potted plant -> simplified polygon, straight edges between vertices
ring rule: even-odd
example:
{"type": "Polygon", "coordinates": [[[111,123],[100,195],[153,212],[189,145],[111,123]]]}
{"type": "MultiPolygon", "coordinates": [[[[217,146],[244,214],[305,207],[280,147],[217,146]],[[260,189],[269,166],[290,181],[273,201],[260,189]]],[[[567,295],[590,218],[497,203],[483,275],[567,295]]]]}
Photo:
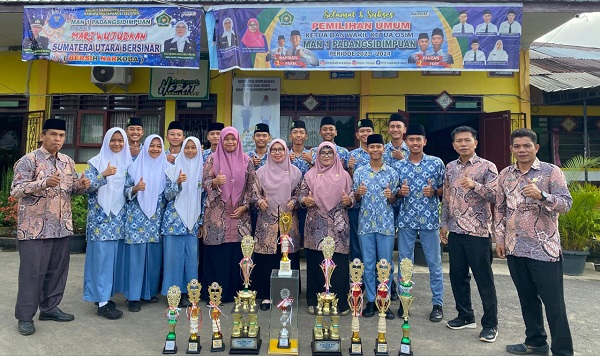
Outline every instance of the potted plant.
{"type": "Polygon", "coordinates": [[[14,239],[16,236],[16,228],[18,208],[18,200],[11,196],[10,195],[10,190],[13,176],[13,172],[11,168],[9,168],[2,173],[0,191],[0,238],[3,238],[2,245],[9,245],[14,248],[15,243],[14,239]]]}
{"type": "Polygon", "coordinates": [[[86,227],[88,207],[88,197],[86,193],[81,195],[74,195],[71,199],[71,204],[73,227],[73,234],[70,239],[70,253],[81,253],[85,252],[86,246],[86,227]]]}
{"type": "Polygon", "coordinates": [[[563,252],[563,273],[570,275],[582,275],[585,268],[586,259],[590,252],[598,243],[600,236],[600,188],[592,184],[578,181],[582,170],[600,166],[600,157],[592,158],[587,158],[576,156],[564,164],[566,178],[573,201],[570,211],[559,215],[559,231],[561,238],[561,245],[563,252]]]}

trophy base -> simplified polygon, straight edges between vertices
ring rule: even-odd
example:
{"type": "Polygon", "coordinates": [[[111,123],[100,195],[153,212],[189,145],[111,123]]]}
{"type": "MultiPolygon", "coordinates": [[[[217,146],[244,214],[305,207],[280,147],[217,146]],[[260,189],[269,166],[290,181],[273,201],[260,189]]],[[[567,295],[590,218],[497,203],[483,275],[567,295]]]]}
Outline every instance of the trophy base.
{"type": "Polygon", "coordinates": [[[187,354],[199,354],[202,348],[202,347],[200,344],[199,339],[195,340],[189,340],[188,343],[188,347],[186,353],[187,354]]]}
{"type": "Polygon", "coordinates": [[[271,339],[269,342],[268,354],[281,355],[298,355],[298,340],[296,339],[290,339],[290,347],[288,348],[279,348],[278,345],[278,339],[271,339]]]}
{"type": "Polygon", "coordinates": [[[278,271],[278,277],[290,277],[292,276],[291,263],[290,261],[285,262],[281,261],[280,262],[280,268],[278,271]]]}
{"type": "Polygon", "coordinates": [[[388,347],[388,346],[387,342],[383,343],[376,340],[376,346],[374,350],[375,356],[389,356],[388,347]]]}
{"type": "Polygon", "coordinates": [[[341,349],[341,340],[313,340],[311,344],[312,352],[312,356],[342,356],[341,349]]]}
{"type": "Polygon", "coordinates": [[[349,354],[353,356],[356,356],[363,355],[361,342],[353,342],[352,341],[351,346],[349,349],[349,354]]]}
{"type": "MultiPolygon", "coordinates": [[[[262,344],[262,341],[259,336],[254,337],[231,337],[230,349],[229,354],[234,354],[257,355],[260,353],[260,349],[262,344]]],[[[260,335],[260,329],[257,334],[260,335]]]]}
{"type": "Polygon", "coordinates": [[[163,349],[162,354],[176,354],[178,350],[175,340],[166,340],[165,343],[165,345],[163,349]]]}
{"type": "Polygon", "coordinates": [[[279,338],[278,341],[277,348],[286,349],[292,348],[291,347],[290,338],[279,338]]]}
{"type": "Polygon", "coordinates": [[[401,344],[400,346],[400,350],[398,354],[398,356],[413,356],[413,353],[411,345],[401,344]]]}
{"type": "Polygon", "coordinates": [[[216,339],[213,338],[212,340],[210,353],[211,352],[222,352],[225,350],[225,346],[223,342],[223,339],[220,338],[216,339]]]}

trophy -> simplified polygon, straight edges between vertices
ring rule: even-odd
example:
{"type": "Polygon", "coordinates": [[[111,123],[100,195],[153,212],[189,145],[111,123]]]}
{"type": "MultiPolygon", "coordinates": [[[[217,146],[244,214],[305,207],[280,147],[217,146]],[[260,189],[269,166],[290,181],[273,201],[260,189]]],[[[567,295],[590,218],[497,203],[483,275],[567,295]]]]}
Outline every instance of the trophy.
{"type": "Polygon", "coordinates": [[[338,299],[335,294],[330,292],[331,282],[331,276],[336,266],[332,259],[335,249],[335,242],[332,237],[328,236],[322,240],[322,248],[324,259],[320,266],[324,274],[325,280],[325,291],[317,294],[317,305],[315,325],[313,331],[312,351],[313,355],[341,355],[341,342],[339,330],[339,316],[337,308],[338,299]],[[324,317],[330,317],[329,325],[325,322],[324,317]]]}
{"type": "Polygon", "coordinates": [[[210,315],[212,322],[212,335],[211,352],[217,352],[224,351],[225,347],[223,341],[223,335],[221,331],[221,325],[219,317],[222,313],[218,306],[221,304],[222,288],[217,282],[213,282],[209,287],[208,294],[209,292],[209,299],[210,315]]]}
{"type": "Polygon", "coordinates": [[[378,336],[376,341],[375,356],[385,356],[389,355],[388,351],[388,347],[385,334],[386,334],[386,321],[385,316],[391,302],[388,284],[389,277],[391,270],[391,266],[386,259],[382,259],[376,264],[377,278],[379,282],[376,292],[376,305],[379,311],[379,317],[377,329],[378,331],[378,336]]]}
{"type": "Polygon", "coordinates": [[[197,279],[193,279],[187,284],[188,298],[190,303],[186,311],[188,318],[190,322],[190,337],[188,341],[188,347],[186,353],[189,354],[200,354],[201,349],[198,332],[199,332],[199,316],[201,320],[201,315],[199,312],[198,303],[200,299],[200,292],[202,287],[199,283],[197,279]]]}
{"type": "Polygon", "coordinates": [[[280,291],[280,295],[282,299],[277,305],[277,308],[281,310],[281,314],[280,321],[282,323],[282,327],[279,333],[277,348],[286,349],[291,348],[289,331],[287,329],[287,324],[291,324],[293,314],[292,307],[293,303],[293,299],[290,295],[290,289],[285,288],[280,291]]]}
{"type": "Polygon", "coordinates": [[[362,284],[361,282],[364,271],[364,264],[356,257],[350,264],[350,277],[351,281],[350,290],[348,296],[348,301],[352,314],[352,321],[351,325],[352,335],[351,340],[350,355],[362,355],[362,346],[361,339],[359,335],[359,321],[358,316],[362,314],[363,298],[363,293],[361,288],[362,284]]]}
{"type": "Polygon", "coordinates": [[[280,241],[282,257],[280,261],[280,266],[278,274],[279,277],[287,276],[288,277],[292,275],[291,262],[288,256],[289,251],[289,247],[291,243],[291,239],[289,235],[292,225],[292,214],[288,212],[280,213],[279,220],[279,225],[281,233],[280,236],[280,241]]]}
{"type": "Polygon", "coordinates": [[[233,328],[232,332],[230,354],[258,354],[262,343],[260,336],[260,328],[257,323],[256,291],[249,291],[250,277],[254,264],[251,257],[254,250],[254,237],[247,235],[242,238],[241,246],[243,257],[239,263],[242,275],[244,287],[243,291],[238,291],[236,297],[234,297],[235,303],[233,310],[233,328]]]}
{"type": "Polygon", "coordinates": [[[404,320],[402,327],[403,336],[401,342],[399,356],[413,355],[410,338],[409,337],[411,327],[408,322],[409,318],[409,309],[414,297],[411,293],[413,284],[412,280],[413,268],[413,264],[411,260],[405,257],[400,264],[400,269],[402,277],[399,284],[400,284],[401,293],[400,298],[404,312],[402,316],[404,320]]]}
{"type": "Polygon", "coordinates": [[[169,326],[169,330],[162,353],[165,354],[173,354],[177,353],[176,336],[175,332],[175,328],[179,314],[179,309],[178,307],[181,296],[181,291],[179,287],[174,285],[169,288],[167,294],[167,298],[169,306],[165,312],[165,316],[167,317],[169,326]]]}

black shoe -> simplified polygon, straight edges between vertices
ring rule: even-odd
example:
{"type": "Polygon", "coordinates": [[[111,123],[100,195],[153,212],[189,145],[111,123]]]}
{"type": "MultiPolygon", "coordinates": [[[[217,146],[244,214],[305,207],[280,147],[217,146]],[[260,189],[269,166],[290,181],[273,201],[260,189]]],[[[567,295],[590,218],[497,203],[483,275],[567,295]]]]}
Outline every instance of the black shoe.
{"type": "Polygon", "coordinates": [[[394,278],[392,281],[391,287],[392,291],[390,297],[391,301],[397,301],[399,298],[399,294],[398,296],[397,289],[396,281],[394,278]]]}
{"type": "Polygon", "coordinates": [[[442,306],[438,305],[434,305],[431,314],[430,312],[429,320],[433,322],[440,322],[443,318],[443,311],[442,306]]]}
{"type": "Polygon", "coordinates": [[[368,317],[373,317],[375,313],[375,303],[373,302],[367,302],[365,307],[362,312],[362,316],[365,317],[370,318],[368,317]]]}
{"type": "Polygon", "coordinates": [[[178,306],[180,308],[187,308],[188,304],[189,306],[189,301],[188,296],[186,293],[182,293],[180,297],[180,300],[178,306]]]}
{"type": "Polygon", "coordinates": [[[56,307],[52,309],[52,310],[44,312],[40,312],[39,316],[39,320],[49,320],[61,322],[68,322],[74,320],[74,315],[62,312],[58,307],[56,307]]]}
{"type": "Polygon", "coordinates": [[[123,312],[115,308],[115,304],[113,301],[112,305],[110,301],[102,307],[98,307],[97,314],[99,316],[101,316],[111,320],[119,319],[122,316],[123,312]]]}
{"type": "Polygon", "coordinates": [[[268,302],[263,301],[260,305],[259,308],[263,311],[267,311],[271,309],[271,303],[270,301],[268,302]]]}
{"type": "MultiPolygon", "coordinates": [[[[155,296],[153,296],[149,299],[143,299],[141,300],[147,303],[155,303],[159,302],[159,298],[155,296]]],[[[183,293],[182,296],[183,298],[183,293]]]]}
{"type": "Polygon", "coordinates": [[[35,329],[33,321],[23,321],[19,320],[18,323],[18,331],[20,334],[25,336],[34,334],[35,333],[35,329]]]}
{"type": "Polygon", "coordinates": [[[139,312],[141,308],[141,306],[140,301],[129,301],[128,310],[131,312],[139,312]]]}
{"type": "Polygon", "coordinates": [[[477,327],[476,322],[473,320],[465,320],[461,318],[457,317],[457,318],[451,320],[447,322],[447,327],[454,330],[458,330],[466,328],[473,329],[477,327]]]}
{"type": "Polygon", "coordinates": [[[385,315],[385,319],[390,320],[391,320],[395,319],[395,315],[394,314],[390,309],[386,310],[385,315]]]}
{"type": "Polygon", "coordinates": [[[403,314],[404,316],[404,310],[402,305],[401,303],[398,310],[398,314],[399,318],[403,319],[404,318],[403,314]]]}
{"type": "Polygon", "coordinates": [[[497,337],[498,332],[497,327],[493,327],[489,328],[484,327],[481,332],[479,336],[479,340],[484,342],[488,342],[491,343],[495,341],[497,337]]]}
{"type": "Polygon", "coordinates": [[[543,346],[536,347],[530,346],[523,344],[517,344],[513,345],[507,345],[505,350],[509,353],[519,355],[542,355],[547,356],[549,353],[549,345],[547,344],[543,346]]]}

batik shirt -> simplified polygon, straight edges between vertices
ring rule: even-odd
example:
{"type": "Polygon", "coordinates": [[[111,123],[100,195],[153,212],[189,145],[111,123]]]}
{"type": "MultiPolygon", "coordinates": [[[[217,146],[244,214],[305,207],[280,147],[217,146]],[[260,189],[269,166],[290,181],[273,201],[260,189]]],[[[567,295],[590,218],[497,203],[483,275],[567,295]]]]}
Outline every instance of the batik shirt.
{"type": "Polygon", "coordinates": [[[392,154],[394,150],[400,149],[402,152],[405,158],[408,157],[408,156],[410,152],[408,147],[404,141],[402,141],[400,148],[396,147],[393,146],[392,142],[387,143],[384,147],[383,159],[386,164],[391,165],[395,162],[399,160],[395,158],[394,158],[392,154]]]}
{"type": "Polygon", "coordinates": [[[395,235],[395,229],[393,207],[382,193],[388,185],[394,195],[397,191],[398,183],[398,173],[392,168],[385,164],[376,172],[372,169],[370,163],[355,170],[353,181],[353,188],[355,193],[363,183],[367,188],[367,193],[361,198],[357,233],[361,235],[373,233],[378,233],[384,235],[395,235]]]}
{"type": "MultiPolygon", "coordinates": [[[[270,214],[266,211],[258,209],[258,213],[256,227],[254,252],[262,254],[276,254],[278,248],[280,232],[279,227],[279,216],[277,210],[270,214]]],[[[289,248],[289,253],[294,253],[300,250],[300,235],[299,235],[297,210],[300,206],[297,200],[297,195],[299,188],[299,184],[292,192],[290,199],[296,207],[291,211],[292,217],[292,224],[289,234],[291,241],[289,248]]],[[[261,187],[261,198],[257,202],[258,205],[264,198],[264,191],[261,187]]]]}
{"type": "MultiPolygon", "coordinates": [[[[348,170],[348,164],[350,156],[349,152],[346,148],[339,146],[336,143],[335,145],[338,155],[339,158],[343,164],[344,169],[348,170]]],[[[316,150],[318,146],[311,148],[310,152],[313,160],[312,164],[313,166],[316,159],[316,150]]]]}
{"type": "MultiPolygon", "coordinates": [[[[153,243],[157,243],[161,242],[161,236],[160,231],[162,220],[166,205],[166,200],[164,196],[164,192],[160,194],[155,212],[150,219],[144,213],[136,199],[137,194],[132,195],[133,186],[135,185],[133,179],[127,173],[125,187],[125,192],[126,198],[130,201],[126,204],[127,210],[127,216],[125,234],[125,243],[130,244],[153,243]]],[[[165,174],[163,171],[156,174],[165,174]]]]}
{"type": "Polygon", "coordinates": [[[530,258],[536,260],[551,262],[559,261],[562,252],[558,227],[558,215],[569,211],[572,204],[572,198],[568,189],[563,172],[556,166],[549,163],[541,162],[536,158],[531,168],[525,173],[521,173],[516,163],[508,167],[499,174],[496,200],[495,219],[496,243],[504,243],[507,255],[530,258]],[[542,191],[548,193],[548,198],[544,201],[526,197],[522,192],[528,178],[542,191]]]}
{"type": "Polygon", "coordinates": [[[350,158],[354,158],[355,160],[354,168],[353,169],[355,173],[358,168],[359,168],[363,166],[368,165],[370,161],[370,157],[367,151],[366,151],[361,147],[363,146],[359,146],[359,147],[351,151],[350,152],[350,158]]]}
{"type": "Polygon", "coordinates": [[[84,188],[76,173],[74,161],[69,157],[58,152],[56,157],[42,147],[24,156],[14,164],[14,176],[11,188],[11,195],[19,200],[17,230],[17,239],[22,240],[57,238],[72,235],[73,231],[71,204],[71,194],[83,194],[84,188]],[[61,178],[58,187],[46,187],[46,179],[58,170],[61,178]]]}
{"type": "MultiPolygon", "coordinates": [[[[167,177],[167,184],[164,192],[164,196],[167,202],[167,204],[163,218],[161,228],[161,233],[163,236],[168,235],[174,235],[178,236],[183,235],[190,235],[197,236],[199,227],[202,223],[202,214],[201,214],[191,230],[186,227],[175,207],[175,200],[177,196],[181,191],[181,186],[175,182],[171,181],[169,177],[167,177]]],[[[198,189],[202,189],[202,181],[198,182],[197,181],[198,189]]],[[[202,198],[204,198],[204,194],[202,194],[202,198]]]]}
{"type": "MultiPolygon", "coordinates": [[[[303,176],[310,168],[310,164],[300,156],[301,157],[296,157],[295,159],[291,160],[292,165],[296,166],[301,171],[302,175],[303,176]]],[[[302,152],[303,153],[310,153],[310,150],[304,148],[302,152]]],[[[293,152],[291,148],[290,147],[289,151],[291,154],[293,152]]]]}
{"type": "Polygon", "coordinates": [[[406,179],[410,190],[409,196],[399,198],[400,211],[398,215],[397,225],[398,229],[435,230],[439,228],[439,199],[437,196],[429,197],[424,196],[423,190],[428,184],[430,179],[433,189],[437,189],[443,186],[444,170],[444,164],[440,158],[423,154],[422,160],[418,163],[414,163],[409,160],[408,155],[402,160],[397,160],[393,167],[398,171],[400,187],[406,179]]]}
{"type": "Polygon", "coordinates": [[[202,155],[203,155],[203,159],[204,165],[207,162],[208,158],[213,152],[210,147],[207,149],[203,150],[202,155]]]}
{"type": "Polygon", "coordinates": [[[443,190],[441,227],[447,227],[449,231],[459,234],[465,234],[473,236],[486,237],[490,236],[492,220],[491,204],[495,204],[498,173],[495,164],[475,155],[464,163],[458,159],[449,163],[446,167],[443,190]],[[459,182],[466,174],[475,182],[475,187],[471,189],[462,188],[459,182]]]}
{"type": "Polygon", "coordinates": [[[90,179],[90,186],[87,190],[88,196],[88,211],[86,227],[86,236],[88,241],[111,241],[124,239],[125,235],[126,205],[123,206],[116,216],[111,211],[108,215],[98,203],[98,189],[107,184],[107,178],[100,174],[94,166],[89,165],[88,169],[84,172],[86,177],[90,179]]]}
{"type": "MultiPolygon", "coordinates": [[[[259,165],[254,167],[255,169],[255,170],[261,167],[266,163],[267,157],[267,153],[265,153],[260,159],[259,165]]],[[[253,159],[253,158],[257,157],[256,150],[254,149],[254,150],[249,151],[246,153],[250,158],[251,163],[253,159]]]]}

